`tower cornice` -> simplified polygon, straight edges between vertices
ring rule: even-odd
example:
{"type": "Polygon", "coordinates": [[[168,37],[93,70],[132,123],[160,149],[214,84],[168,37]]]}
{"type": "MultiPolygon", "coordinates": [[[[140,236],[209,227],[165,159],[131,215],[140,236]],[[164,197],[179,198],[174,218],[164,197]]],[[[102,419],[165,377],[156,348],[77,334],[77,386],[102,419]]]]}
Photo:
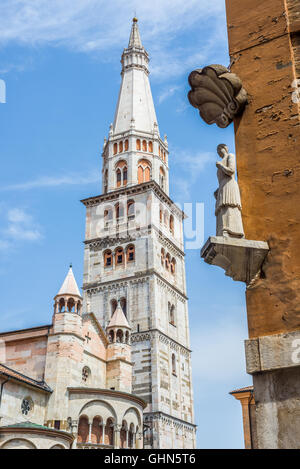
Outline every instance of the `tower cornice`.
{"type": "Polygon", "coordinates": [[[96,206],[105,201],[115,200],[119,197],[126,194],[130,195],[139,194],[148,190],[152,190],[159,198],[163,202],[164,202],[171,207],[177,215],[183,219],[187,218],[186,217],[185,213],[177,206],[175,204],[172,200],[160,187],[154,180],[147,182],[120,189],[104,194],[83,199],[80,201],[87,207],[96,206]]]}

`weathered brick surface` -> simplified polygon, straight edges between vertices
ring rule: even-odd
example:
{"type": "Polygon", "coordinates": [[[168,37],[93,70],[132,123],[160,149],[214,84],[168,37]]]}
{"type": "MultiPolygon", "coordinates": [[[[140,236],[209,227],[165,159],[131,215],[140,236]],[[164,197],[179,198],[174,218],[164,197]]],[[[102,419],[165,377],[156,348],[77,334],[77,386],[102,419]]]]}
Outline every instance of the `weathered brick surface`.
{"type": "MultiPolygon", "coordinates": [[[[295,89],[291,86],[297,77],[297,64],[293,55],[298,53],[298,41],[294,39],[294,51],[288,27],[289,14],[286,10],[286,2],[282,0],[270,0],[262,2],[255,0],[243,2],[236,0],[227,0],[227,13],[229,46],[232,62],[232,70],[241,78],[248,95],[249,102],[241,118],[235,120],[235,130],[238,176],[242,199],[245,234],[248,239],[264,240],[268,241],[271,249],[263,268],[264,276],[247,290],[247,304],[249,331],[250,337],[292,330],[300,326],[300,267],[299,263],[300,253],[299,186],[300,180],[299,144],[300,138],[299,103],[292,100],[295,89]]],[[[291,15],[295,15],[297,5],[290,1],[291,15]]]]}

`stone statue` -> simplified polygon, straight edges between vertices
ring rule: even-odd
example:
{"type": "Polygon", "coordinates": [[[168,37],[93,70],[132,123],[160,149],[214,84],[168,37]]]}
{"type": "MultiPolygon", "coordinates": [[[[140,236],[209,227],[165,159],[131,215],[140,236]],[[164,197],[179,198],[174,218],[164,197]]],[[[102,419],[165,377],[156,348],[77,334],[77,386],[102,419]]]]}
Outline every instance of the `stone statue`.
{"type": "Polygon", "coordinates": [[[239,187],[235,177],[236,164],[234,154],[229,153],[228,148],[224,143],[217,146],[217,151],[222,160],[223,161],[217,161],[217,176],[219,183],[219,188],[215,191],[216,205],[215,211],[216,219],[216,226],[217,236],[241,238],[244,238],[244,233],[241,212],[241,201],[239,187]]]}

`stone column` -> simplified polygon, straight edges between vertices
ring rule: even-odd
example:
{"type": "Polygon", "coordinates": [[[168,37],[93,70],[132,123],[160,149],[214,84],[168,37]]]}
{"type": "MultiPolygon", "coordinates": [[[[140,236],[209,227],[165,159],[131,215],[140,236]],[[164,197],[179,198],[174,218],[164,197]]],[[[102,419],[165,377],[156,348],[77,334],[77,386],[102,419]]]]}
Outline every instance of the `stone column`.
{"type": "Polygon", "coordinates": [[[105,426],[103,422],[102,424],[102,440],[101,444],[103,444],[104,446],[105,442],[105,426]]]}
{"type": "Polygon", "coordinates": [[[77,449],[77,445],[78,431],[78,420],[72,420],[71,425],[71,433],[73,434],[74,438],[71,449],[77,449]]]}
{"type": "Polygon", "coordinates": [[[120,449],[120,437],[121,425],[116,425],[118,424],[114,425],[114,449],[120,449]]]}
{"type": "Polygon", "coordinates": [[[89,443],[93,442],[91,440],[92,424],[92,423],[89,423],[89,432],[88,439],[88,443],[89,443]]]}

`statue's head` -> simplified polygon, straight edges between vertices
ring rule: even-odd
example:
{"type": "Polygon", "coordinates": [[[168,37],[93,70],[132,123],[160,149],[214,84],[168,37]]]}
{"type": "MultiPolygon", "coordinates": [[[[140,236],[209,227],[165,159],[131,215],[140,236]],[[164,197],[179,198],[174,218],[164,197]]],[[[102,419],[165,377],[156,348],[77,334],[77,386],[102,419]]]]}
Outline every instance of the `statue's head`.
{"type": "Polygon", "coordinates": [[[224,158],[225,155],[228,154],[228,150],[229,152],[227,145],[222,143],[217,146],[217,152],[221,158],[224,158]]]}

